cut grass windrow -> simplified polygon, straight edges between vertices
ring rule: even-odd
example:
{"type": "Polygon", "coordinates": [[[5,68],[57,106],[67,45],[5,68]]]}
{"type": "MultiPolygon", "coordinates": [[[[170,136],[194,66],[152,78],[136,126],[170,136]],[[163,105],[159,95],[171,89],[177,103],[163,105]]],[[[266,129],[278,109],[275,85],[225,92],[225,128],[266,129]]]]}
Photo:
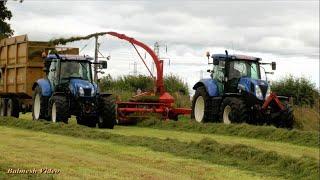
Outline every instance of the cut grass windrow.
{"type": "Polygon", "coordinates": [[[239,169],[246,170],[272,176],[277,176],[287,178],[298,178],[315,179],[319,176],[318,161],[313,158],[308,157],[294,158],[280,155],[274,152],[258,150],[258,149],[243,145],[236,144],[234,145],[221,144],[211,139],[205,138],[198,142],[183,142],[173,139],[161,139],[152,137],[130,136],[117,135],[91,128],[75,125],[59,124],[61,123],[53,124],[48,122],[38,121],[28,121],[11,118],[2,118],[0,121],[0,125],[50,133],[71,136],[79,138],[96,139],[107,140],[111,142],[123,145],[136,146],[140,146],[148,148],[154,151],[170,153],[177,156],[202,160],[211,163],[235,167],[239,169]]]}
{"type": "Polygon", "coordinates": [[[227,125],[219,123],[207,123],[201,124],[190,120],[188,121],[162,121],[154,119],[149,119],[138,123],[138,126],[143,127],[147,127],[161,129],[171,130],[192,132],[223,135],[236,136],[248,138],[262,139],[263,140],[284,142],[299,145],[313,147],[319,147],[319,132],[309,131],[303,131],[282,129],[268,126],[256,126],[244,124],[233,124],[227,125]]]}

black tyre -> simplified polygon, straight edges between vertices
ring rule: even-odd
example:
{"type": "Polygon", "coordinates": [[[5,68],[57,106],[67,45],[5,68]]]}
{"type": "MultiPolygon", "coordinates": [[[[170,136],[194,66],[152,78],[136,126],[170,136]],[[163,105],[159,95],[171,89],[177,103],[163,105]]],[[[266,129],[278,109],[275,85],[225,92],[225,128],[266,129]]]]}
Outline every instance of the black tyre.
{"type": "Polygon", "coordinates": [[[19,118],[19,114],[20,110],[19,102],[18,100],[14,98],[9,98],[11,99],[8,99],[7,103],[6,112],[7,116],[11,116],[14,117],[19,118]]]}
{"type": "Polygon", "coordinates": [[[292,107],[291,107],[287,104],[285,104],[285,109],[274,121],[275,126],[279,128],[285,128],[292,129],[294,124],[294,118],[293,111],[292,107]]]}
{"type": "Polygon", "coordinates": [[[116,104],[112,97],[109,97],[105,98],[100,98],[99,103],[99,110],[98,127],[101,128],[106,128],[113,129],[114,126],[116,122],[116,104]]]}
{"type": "Polygon", "coordinates": [[[7,114],[7,109],[6,111],[7,105],[7,104],[6,100],[1,98],[0,101],[0,116],[6,116],[7,114]]]}
{"type": "Polygon", "coordinates": [[[246,105],[244,100],[243,100],[239,97],[226,97],[223,101],[221,105],[220,114],[220,118],[222,122],[226,124],[235,123],[241,123],[246,122],[249,120],[250,114],[248,113],[250,113],[246,105]]]}
{"type": "Polygon", "coordinates": [[[65,97],[63,96],[54,96],[50,99],[49,112],[51,121],[55,123],[57,122],[61,122],[68,123],[69,114],[69,110],[68,103],[65,97]]]}
{"type": "Polygon", "coordinates": [[[198,87],[193,98],[192,105],[192,109],[191,118],[196,120],[197,122],[201,123],[205,122],[212,121],[216,120],[216,117],[214,113],[214,109],[212,109],[217,107],[213,107],[211,98],[209,96],[204,86],[200,86],[202,87],[198,87]]]}
{"type": "Polygon", "coordinates": [[[86,126],[91,127],[96,127],[97,122],[96,118],[97,119],[96,117],[80,117],[80,116],[76,118],[77,120],[77,124],[86,126]]]}
{"type": "Polygon", "coordinates": [[[43,96],[42,95],[41,87],[37,86],[34,91],[32,99],[33,100],[32,107],[32,114],[33,120],[35,120],[44,119],[49,120],[48,115],[48,98],[43,96]]]}

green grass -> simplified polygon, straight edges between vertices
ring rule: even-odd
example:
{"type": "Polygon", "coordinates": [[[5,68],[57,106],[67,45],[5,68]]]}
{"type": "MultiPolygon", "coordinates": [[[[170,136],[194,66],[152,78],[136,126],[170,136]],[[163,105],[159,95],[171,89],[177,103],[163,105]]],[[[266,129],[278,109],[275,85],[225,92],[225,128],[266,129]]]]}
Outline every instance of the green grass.
{"type": "Polygon", "coordinates": [[[296,120],[297,123],[301,126],[300,129],[308,131],[315,131],[320,132],[320,115],[319,113],[320,109],[307,107],[303,107],[295,106],[294,109],[294,116],[296,120]]]}
{"type": "MultiPolygon", "coordinates": [[[[96,140],[87,140],[79,138],[29,131],[3,127],[0,126],[0,142],[1,146],[0,173],[0,177],[13,178],[11,177],[22,178],[27,175],[10,175],[3,173],[9,168],[40,168],[47,167],[59,169],[61,173],[53,176],[47,175],[38,175],[38,179],[47,178],[59,178],[68,179],[72,178],[89,179],[113,178],[134,179],[209,179],[222,179],[226,178],[231,179],[246,179],[267,178],[262,176],[256,175],[248,171],[242,171],[231,167],[211,164],[198,160],[181,158],[167,153],[155,152],[143,147],[136,147],[120,145],[106,141],[96,140]]],[[[36,175],[29,175],[30,178],[36,175]]]]}
{"type": "Polygon", "coordinates": [[[319,147],[319,132],[311,131],[288,130],[269,126],[256,126],[245,124],[233,124],[227,125],[219,123],[206,123],[202,124],[192,121],[188,119],[176,121],[161,121],[153,118],[153,119],[146,120],[139,123],[138,126],[143,127],[171,130],[175,130],[189,132],[193,132],[211,134],[215,134],[241,137],[259,139],[269,141],[273,141],[284,142],[293,144],[306,146],[313,147],[319,147]]]}
{"type": "Polygon", "coordinates": [[[102,130],[88,128],[72,124],[68,125],[64,124],[53,124],[46,122],[41,122],[21,120],[10,118],[4,118],[0,121],[0,125],[11,127],[27,129],[35,131],[39,131],[56,134],[71,136],[83,139],[103,140],[121,145],[137,147],[144,147],[156,152],[161,152],[168,153],[177,157],[198,160],[206,163],[222,165],[246,171],[257,173],[263,176],[276,176],[282,178],[302,178],[313,179],[319,176],[319,165],[316,159],[308,157],[294,158],[276,153],[272,151],[266,151],[251,147],[239,144],[229,145],[231,144],[222,144],[210,139],[205,138],[200,140],[200,142],[185,142],[174,139],[163,139],[151,137],[131,136],[126,136],[113,134],[107,131],[100,131],[102,130]]]}
{"type": "Polygon", "coordinates": [[[120,126],[116,126],[114,130],[109,130],[107,131],[113,134],[117,134],[127,136],[133,136],[133,135],[145,137],[154,137],[163,139],[170,138],[176,139],[180,141],[187,142],[192,142],[190,141],[198,142],[205,138],[209,138],[214,140],[221,144],[230,144],[228,145],[236,144],[240,144],[256,148],[260,150],[270,151],[274,151],[279,154],[293,157],[298,158],[305,156],[311,157],[319,160],[319,148],[302,146],[298,145],[295,145],[288,143],[275,142],[258,139],[250,139],[241,137],[211,134],[198,133],[194,132],[188,132],[169,130],[155,129],[149,128],[120,126]]]}

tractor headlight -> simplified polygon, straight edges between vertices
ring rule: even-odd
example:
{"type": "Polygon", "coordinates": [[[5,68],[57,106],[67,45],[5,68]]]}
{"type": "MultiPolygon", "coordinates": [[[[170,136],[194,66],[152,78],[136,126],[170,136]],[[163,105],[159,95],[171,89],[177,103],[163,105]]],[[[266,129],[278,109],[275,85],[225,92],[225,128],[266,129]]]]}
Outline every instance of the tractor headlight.
{"type": "Polygon", "coordinates": [[[80,96],[84,96],[85,92],[84,94],[84,90],[81,86],[79,89],[79,94],[80,96]]]}
{"type": "Polygon", "coordinates": [[[259,86],[257,85],[255,85],[255,90],[256,96],[258,99],[263,100],[263,95],[261,90],[259,86]]]}
{"type": "Polygon", "coordinates": [[[96,88],[92,87],[91,92],[91,96],[95,96],[95,89],[96,88]]]}
{"type": "Polygon", "coordinates": [[[271,92],[271,89],[269,85],[268,87],[265,98],[266,99],[270,96],[271,92]]]}

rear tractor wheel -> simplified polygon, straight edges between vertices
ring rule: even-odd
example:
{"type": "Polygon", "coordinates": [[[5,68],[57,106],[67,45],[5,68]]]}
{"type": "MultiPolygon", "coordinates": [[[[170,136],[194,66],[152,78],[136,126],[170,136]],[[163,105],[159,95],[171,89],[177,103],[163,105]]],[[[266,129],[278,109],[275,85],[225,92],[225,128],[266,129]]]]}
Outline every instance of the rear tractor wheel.
{"type": "Polygon", "coordinates": [[[204,86],[200,86],[202,87],[198,87],[193,98],[192,105],[192,109],[191,118],[196,120],[197,122],[201,123],[215,120],[215,116],[213,112],[213,107],[211,99],[204,86]]]}
{"type": "Polygon", "coordinates": [[[47,113],[46,113],[48,110],[48,98],[43,96],[42,95],[41,87],[37,86],[34,91],[33,98],[32,96],[33,101],[32,108],[32,114],[33,120],[46,119],[48,120],[47,113]]]}

